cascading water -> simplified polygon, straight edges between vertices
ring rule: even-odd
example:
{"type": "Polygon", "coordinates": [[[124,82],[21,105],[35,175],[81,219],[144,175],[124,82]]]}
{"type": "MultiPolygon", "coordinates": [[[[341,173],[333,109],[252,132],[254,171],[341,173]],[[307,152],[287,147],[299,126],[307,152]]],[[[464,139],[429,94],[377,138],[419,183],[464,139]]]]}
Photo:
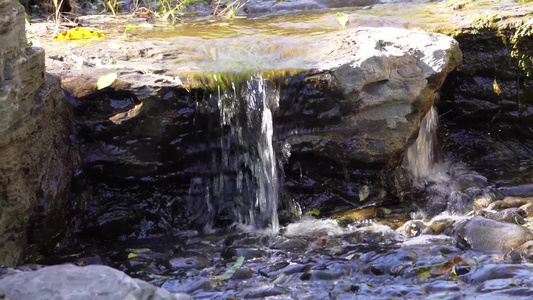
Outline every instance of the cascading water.
{"type": "MultiPolygon", "coordinates": [[[[275,153],[273,138],[272,110],[278,107],[279,99],[279,92],[271,81],[265,80],[259,75],[248,79],[245,84],[240,86],[233,82],[230,90],[224,90],[218,85],[217,90],[217,99],[220,112],[220,130],[222,134],[220,141],[220,160],[214,164],[219,168],[219,176],[214,182],[214,197],[222,198],[219,202],[221,206],[233,205],[231,211],[236,223],[261,229],[269,229],[273,232],[277,232],[279,228],[277,212],[280,188],[277,159],[275,153]]],[[[221,78],[214,77],[216,82],[221,78]]]]}
{"type": "Polygon", "coordinates": [[[423,118],[417,139],[413,145],[409,147],[405,155],[404,162],[404,167],[409,170],[412,175],[415,179],[415,183],[419,183],[426,180],[439,181],[444,174],[444,169],[442,163],[442,159],[439,157],[437,135],[438,121],[438,116],[436,108],[432,107],[423,118]]]}
{"type": "Polygon", "coordinates": [[[480,175],[467,169],[463,164],[457,162],[453,163],[446,162],[441,155],[437,137],[438,121],[438,114],[436,108],[432,107],[423,119],[421,125],[417,139],[414,144],[409,147],[405,154],[403,162],[403,167],[409,171],[413,179],[414,188],[422,191],[427,202],[424,206],[423,214],[437,214],[444,210],[451,212],[463,212],[468,205],[477,197],[486,196],[489,192],[487,179],[480,175]]]}

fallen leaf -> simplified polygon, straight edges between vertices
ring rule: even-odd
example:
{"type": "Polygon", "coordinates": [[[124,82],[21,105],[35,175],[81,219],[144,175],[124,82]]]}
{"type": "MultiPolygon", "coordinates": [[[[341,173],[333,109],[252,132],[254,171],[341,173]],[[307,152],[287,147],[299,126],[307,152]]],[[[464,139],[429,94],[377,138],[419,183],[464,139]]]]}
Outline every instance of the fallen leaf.
{"type": "Polygon", "coordinates": [[[109,120],[113,122],[115,124],[120,124],[124,121],[128,120],[135,117],[139,114],[140,110],[143,105],[143,103],[141,102],[133,107],[133,108],[125,112],[117,113],[116,115],[109,117],[109,120]]]}
{"type": "Polygon", "coordinates": [[[493,88],[494,92],[498,95],[500,95],[502,91],[501,90],[497,82],[496,77],[493,82],[493,88]]]}
{"type": "Polygon", "coordinates": [[[151,249],[147,248],[131,248],[127,249],[127,251],[135,253],[143,253],[151,251],[151,249]]]}
{"type": "Polygon", "coordinates": [[[311,210],[310,209],[309,214],[310,214],[314,216],[319,216],[320,214],[320,210],[319,210],[316,208],[315,208],[311,210]]]}
{"type": "Polygon", "coordinates": [[[392,210],[388,208],[382,207],[379,208],[383,211],[383,212],[386,216],[387,215],[391,214],[392,210]]]}
{"type": "Polygon", "coordinates": [[[130,259],[138,257],[139,256],[134,253],[129,253],[128,255],[128,259],[130,259]]]}
{"type": "Polygon", "coordinates": [[[344,27],[346,26],[349,20],[349,16],[341,12],[338,12],[337,15],[337,20],[340,25],[344,27]]]}
{"type": "Polygon", "coordinates": [[[271,283],[275,284],[279,283],[286,275],[284,272],[282,273],[271,283]]]}
{"type": "Polygon", "coordinates": [[[421,282],[422,281],[430,277],[431,277],[431,275],[429,271],[426,271],[418,274],[418,278],[421,282]]]}
{"type": "Polygon", "coordinates": [[[82,27],[78,27],[67,31],[65,31],[57,35],[52,39],[56,41],[67,40],[76,40],[83,39],[100,38],[105,37],[105,34],[86,28],[82,27]]]}
{"type": "Polygon", "coordinates": [[[217,276],[213,277],[213,280],[218,281],[230,279],[234,274],[243,264],[244,260],[244,256],[240,256],[234,264],[234,265],[226,270],[224,274],[217,276]]]}
{"type": "Polygon", "coordinates": [[[98,78],[97,85],[97,89],[99,90],[109,86],[117,79],[117,73],[109,73],[98,78]]]}

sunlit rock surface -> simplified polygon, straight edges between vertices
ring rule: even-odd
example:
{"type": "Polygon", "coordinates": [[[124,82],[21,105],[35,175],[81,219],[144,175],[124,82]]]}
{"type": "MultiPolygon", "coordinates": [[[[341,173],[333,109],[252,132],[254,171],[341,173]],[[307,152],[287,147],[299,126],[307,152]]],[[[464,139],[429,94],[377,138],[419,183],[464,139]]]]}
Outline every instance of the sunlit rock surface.
{"type": "Polygon", "coordinates": [[[0,0],[0,96],[0,264],[14,265],[26,258],[28,245],[37,250],[49,249],[55,245],[66,227],[67,198],[74,170],[78,163],[78,157],[71,116],[65,102],[63,93],[59,86],[59,80],[53,76],[45,76],[44,49],[27,47],[24,29],[25,17],[24,9],[17,1],[0,0]]]}

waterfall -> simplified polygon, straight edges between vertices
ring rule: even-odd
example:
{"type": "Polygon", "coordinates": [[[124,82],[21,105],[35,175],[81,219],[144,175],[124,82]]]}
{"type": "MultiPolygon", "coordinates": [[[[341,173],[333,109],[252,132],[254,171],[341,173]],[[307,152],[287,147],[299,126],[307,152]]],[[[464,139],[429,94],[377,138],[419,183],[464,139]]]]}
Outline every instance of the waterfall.
{"type": "Polygon", "coordinates": [[[414,144],[407,149],[404,159],[404,167],[409,170],[415,181],[425,181],[429,180],[434,181],[439,181],[443,174],[442,162],[439,156],[437,136],[438,120],[438,114],[436,108],[432,107],[425,116],[422,121],[418,136],[414,144]]]}
{"type": "Polygon", "coordinates": [[[409,171],[413,179],[414,188],[422,192],[425,202],[424,207],[421,212],[425,216],[438,214],[444,210],[454,213],[458,213],[463,212],[472,201],[478,197],[489,197],[490,190],[486,178],[470,170],[463,164],[459,162],[445,162],[441,155],[437,138],[438,121],[438,114],[436,108],[432,107],[423,119],[421,125],[417,139],[406,151],[403,162],[403,167],[409,171]]]}
{"type": "MultiPolygon", "coordinates": [[[[219,175],[215,185],[216,190],[215,195],[231,194],[220,201],[222,206],[227,206],[229,201],[233,206],[231,210],[236,223],[259,229],[269,229],[274,233],[279,230],[279,225],[277,211],[280,189],[280,179],[273,137],[273,124],[272,111],[277,108],[279,101],[279,92],[273,83],[258,75],[250,78],[243,84],[231,82],[231,90],[224,90],[218,85],[217,92],[217,101],[220,111],[220,130],[222,134],[220,141],[220,160],[219,175]]],[[[215,81],[220,80],[215,75],[215,81]]]]}

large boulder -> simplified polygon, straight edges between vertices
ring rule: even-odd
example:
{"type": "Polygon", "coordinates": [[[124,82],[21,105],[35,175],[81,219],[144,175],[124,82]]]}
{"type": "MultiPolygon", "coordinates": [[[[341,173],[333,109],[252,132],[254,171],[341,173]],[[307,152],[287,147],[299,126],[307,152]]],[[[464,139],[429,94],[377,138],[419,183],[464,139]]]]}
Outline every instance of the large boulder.
{"type": "Polygon", "coordinates": [[[103,299],[120,299],[143,300],[151,299],[166,300],[187,300],[193,298],[185,294],[174,294],[138,279],[134,279],[122,272],[106,266],[94,265],[82,267],[67,264],[47,267],[35,271],[15,272],[10,272],[6,275],[0,277],[0,297],[14,300],[21,299],[77,299],[82,300],[103,299]]]}
{"type": "Polygon", "coordinates": [[[44,49],[27,47],[24,28],[25,24],[25,9],[15,0],[0,0],[0,86],[0,264],[15,265],[27,257],[29,246],[36,250],[50,249],[55,246],[67,226],[67,202],[74,171],[77,167],[79,161],[70,112],[64,100],[64,95],[59,86],[59,78],[52,76],[45,76],[44,49]]]}
{"type": "Polygon", "coordinates": [[[75,106],[76,122],[80,133],[83,169],[92,188],[93,201],[89,204],[82,227],[96,229],[85,231],[105,238],[157,236],[194,223],[197,227],[228,224],[248,218],[254,206],[261,181],[268,182],[264,187],[274,186],[275,182],[260,175],[265,166],[257,163],[266,156],[259,144],[264,143],[264,103],[272,109],[274,151],[277,155],[278,175],[285,171],[285,190],[280,209],[295,211],[288,200],[295,199],[307,208],[320,207],[327,202],[334,208],[344,201],[359,203],[359,191],[365,187],[370,190],[369,200],[397,194],[391,188],[383,185],[390,170],[398,166],[403,152],[416,137],[421,120],[434,102],[434,96],[448,73],[460,62],[461,54],[456,41],[444,35],[390,28],[352,28],[344,31],[307,37],[270,36],[255,40],[249,37],[209,38],[172,37],[165,40],[129,41],[96,41],[84,47],[70,46],[46,48],[53,56],[47,62],[50,71],[62,77],[63,87],[68,92],[75,106]],[[98,91],[96,84],[99,77],[115,71],[119,78],[109,87],[98,91]]]}

